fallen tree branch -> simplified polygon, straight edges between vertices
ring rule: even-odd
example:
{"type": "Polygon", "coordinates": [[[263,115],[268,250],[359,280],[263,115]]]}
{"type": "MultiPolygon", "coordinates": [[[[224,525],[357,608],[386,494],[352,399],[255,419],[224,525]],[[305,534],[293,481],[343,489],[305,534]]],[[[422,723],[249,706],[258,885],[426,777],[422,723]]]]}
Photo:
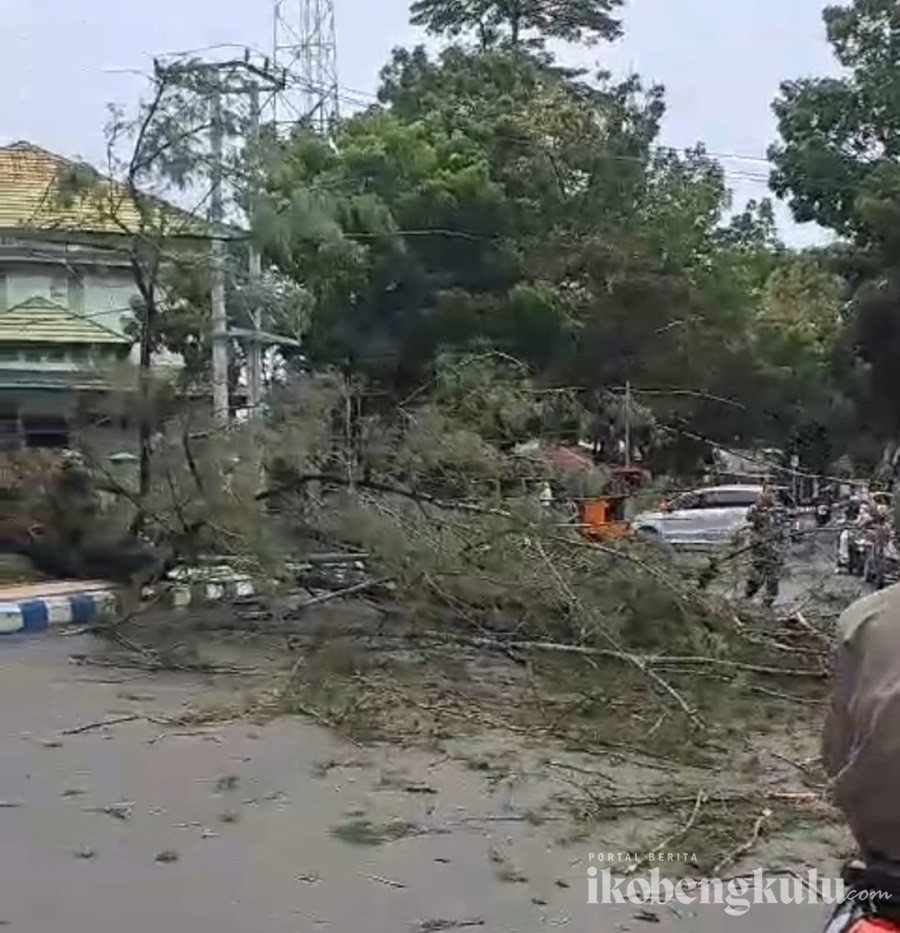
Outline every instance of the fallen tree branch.
{"type": "MultiPolygon", "coordinates": [[[[613,635],[609,633],[604,625],[598,622],[597,629],[600,633],[613,647],[617,656],[635,667],[670,696],[688,717],[702,727],[702,720],[697,713],[671,684],[654,671],[640,658],[623,650],[613,635]]],[[[561,575],[539,542],[536,542],[537,549],[569,601],[583,615],[590,615],[581,601],[561,575]]]]}
{"type": "Polygon", "coordinates": [[[652,668],[664,668],[668,666],[717,666],[739,671],[769,676],[792,676],[823,680],[829,676],[827,671],[817,669],[795,668],[781,668],[773,666],[759,665],[705,656],[686,656],[640,655],[621,650],[604,649],[572,644],[541,641],[525,641],[449,635],[443,636],[436,632],[417,637],[434,639],[441,642],[453,641],[474,647],[492,648],[505,652],[509,650],[538,651],[565,653],[588,657],[596,657],[620,660],[637,666],[643,673],[652,674],[652,668]]]}
{"type": "Polygon", "coordinates": [[[387,577],[366,581],[349,586],[342,589],[331,591],[312,598],[296,606],[294,611],[302,611],[312,607],[324,604],[334,600],[364,592],[384,585],[391,581],[387,577]]]}
{"type": "MultiPolygon", "coordinates": [[[[703,793],[704,803],[723,804],[748,804],[763,801],[774,803],[794,804],[803,803],[824,803],[822,795],[811,791],[774,791],[763,793],[703,793]]],[[[696,799],[694,795],[671,795],[662,794],[642,797],[628,797],[600,801],[603,809],[619,809],[624,810],[646,808],[656,808],[663,809],[692,802],[696,799]]]]}
{"type": "Polygon", "coordinates": [[[329,473],[303,473],[292,477],[290,481],[275,487],[265,489],[256,494],[256,501],[262,501],[287,493],[303,491],[308,484],[317,483],[351,489],[363,489],[402,497],[415,502],[431,504],[442,509],[460,511],[472,514],[489,515],[506,518],[512,518],[511,513],[503,510],[480,506],[470,502],[440,499],[429,494],[406,489],[390,484],[355,477],[351,478],[329,473]]]}
{"type": "Polygon", "coordinates": [[[69,736],[77,735],[118,724],[137,721],[146,717],[135,714],[130,714],[91,722],[75,727],[61,731],[60,735],[69,736]]]}
{"type": "Polygon", "coordinates": [[[750,838],[724,857],[712,870],[711,874],[714,876],[718,875],[723,869],[733,864],[739,859],[750,852],[759,839],[764,825],[772,815],[772,810],[765,808],[755,822],[753,828],[750,838]]]}
{"type": "Polygon", "coordinates": [[[624,874],[628,875],[635,873],[652,860],[655,855],[671,845],[684,839],[693,827],[699,815],[701,807],[707,798],[702,788],[697,794],[692,811],[686,823],[675,833],[666,838],[652,850],[627,867],[624,874]]]}

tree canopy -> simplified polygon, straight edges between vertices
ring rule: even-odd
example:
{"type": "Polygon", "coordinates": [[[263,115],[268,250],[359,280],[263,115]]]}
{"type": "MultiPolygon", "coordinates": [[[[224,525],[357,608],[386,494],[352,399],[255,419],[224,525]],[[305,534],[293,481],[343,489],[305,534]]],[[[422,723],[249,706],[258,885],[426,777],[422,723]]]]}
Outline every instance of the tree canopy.
{"type": "Polygon", "coordinates": [[[900,353],[900,334],[896,322],[900,313],[900,91],[900,11],[893,0],[855,0],[847,5],[827,7],[823,14],[827,36],[842,71],[839,77],[808,78],[785,81],[774,107],[782,140],[770,150],[775,167],[772,177],[773,191],[787,199],[797,221],[814,221],[838,236],[844,244],[833,252],[833,266],[841,272],[847,284],[853,314],[845,315],[851,352],[864,371],[862,383],[857,382],[876,428],[889,435],[900,430],[900,408],[891,387],[900,353]]]}
{"type": "MultiPolygon", "coordinates": [[[[528,370],[535,392],[571,392],[581,412],[563,406],[554,430],[603,443],[620,428],[625,385],[646,429],[645,443],[669,465],[690,467],[706,444],[777,446],[803,455],[820,468],[854,444],[854,419],[862,409],[872,416],[863,448],[872,449],[900,428],[900,407],[890,389],[900,348],[898,268],[897,77],[889,66],[900,44],[894,3],[866,0],[826,10],[824,19],[844,76],[786,81],[775,105],[781,139],[772,150],[772,190],[787,200],[799,221],[814,220],[840,238],[832,248],[797,252],[779,241],[770,200],[735,205],[723,166],[699,143],[683,151],[666,148],[659,139],[666,106],[664,90],[633,75],[621,78],[569,69],[550,50],[562,42],[612,41],[621,33],[619,0],[417,0],[411,19],[448,42],[440,51],[396,48],[383,68],[375,103],[333,125],[327,139],[299,123],[288,134],[270,129],[261,153],[243,153],[231,170],[249,186],[262,162],[262,192],[251,235],[264,256],[264,279],[250,284],[242,242],[229,260],[228,297],[231,326],[247,327],[252,309],[263,308],[269,329],[288,335],[280,355],[302,367],[336,367],[383,399],[402,400],[462,358],[504,359],[528,370]]],[[[151,343],[183,354],[188,379],[206,382],[210,350],[207,269],[162,269],[151,343]]],[[[179,149],[179,163],[148,166],[175,184],[202,168],[203,158],[179,149]]],[[[156,118],[161,137],[172,131],[169,107],[156,118]]]]}

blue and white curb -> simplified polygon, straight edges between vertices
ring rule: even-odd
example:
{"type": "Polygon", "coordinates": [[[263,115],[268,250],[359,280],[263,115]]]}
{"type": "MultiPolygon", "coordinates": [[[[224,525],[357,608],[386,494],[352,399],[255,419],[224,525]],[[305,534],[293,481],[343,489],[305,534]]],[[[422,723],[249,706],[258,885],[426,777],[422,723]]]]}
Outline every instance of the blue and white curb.
{"type": "Polygon", "coordinates": [[[114,618],[118,605],[118,596],[114,590],[86,592],[16,602],[0,602],[0,635],[43,633],[52,628],[67,626],[88,626],[114,618]]]}
{"type": "MultiPolygon", "coordinates": [[[[115,620],[120,606],[119,588],[107,588],[15,601],[0,601],[0,635],[35,634],[66,626],[86,627],[115,620]]],[[[225,599],[246,598],[254,595],[258,588],[251,577],[239,574],[229,568],[181,569],[171,573],[163,591],[150,589],[143,595],[150,600],[159,592],[166,605],[174,610],[202,604],[211,604],[225,599]]]]}

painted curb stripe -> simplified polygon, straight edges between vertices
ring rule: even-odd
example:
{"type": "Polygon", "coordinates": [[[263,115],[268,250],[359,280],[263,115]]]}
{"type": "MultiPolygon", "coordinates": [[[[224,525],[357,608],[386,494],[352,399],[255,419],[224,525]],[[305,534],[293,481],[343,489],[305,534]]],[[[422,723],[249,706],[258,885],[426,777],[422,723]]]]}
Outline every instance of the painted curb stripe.
{"type": "Polygon", "coordinates": [[[49,628],[49,620],[48,601],[42,600],[33,600],[21,603],[22,632],[27,634],[45,631],[49,628]]]}
{"type": "MultiPolygon", "coordinates": [[[[62,626],[89,626],[114,616],[119,606],[118,588],[112,589],[12,602],[0,602],[0,635],[37,634],[62,626]]],[[[230,597],[249,597],[257,591],[252,578],[236,574],[227,579],[220,573],[215,575],[215,582],[193,582],[172,587],[166,601],[171,608],[179,609],[198,604],[211,603],[230,597]]]]}

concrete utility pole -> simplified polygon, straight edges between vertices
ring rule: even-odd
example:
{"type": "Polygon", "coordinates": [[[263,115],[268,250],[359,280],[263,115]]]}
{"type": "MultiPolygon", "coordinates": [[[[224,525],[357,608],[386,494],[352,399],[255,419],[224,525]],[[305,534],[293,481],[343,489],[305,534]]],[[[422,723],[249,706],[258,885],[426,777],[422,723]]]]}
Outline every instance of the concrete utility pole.
{"type": "Polygon", "coordinates": [[[224,138],[222,104],[222,90],[219,76],[214,74],[210,101],[211,177],[210,219],[213,225],[211,298],[213,407],[215,422],[222,427],[229,424],[228,345],[224,257],[224,244],[222,238],[222,229],[224,218],[224,208],[222,188],[224,148],[224,138]]]}
{"type": "Polygon", "coordinates": [[[631,467],[631,385],[629,380],[626,380],[625,389],[625,416],[624,420],[625,438],[624,463],[625,467],[631,467]]]}
{"type": "MultiPolygon", "coordinates": [[[[252,329],[229,329],[226,308],[224,202],[223,191],[225,134],[223,100],[227,96],[246,96],[250,98],[250,140],[253,152],[251,204],[249,211],[253,215],[258,197],[256,179],[260,126],[260,93],[263,88],[275,94],[285,90],[286,73],[278,74],[271,70],[268,58],[261,66],[254,63],[248,49],[243,59],[217,62],[180,61],[167,66],[157,65],[157,74],[170,80],[205,77],[209,95],[211,164],[210,221],[212,225],[211,268],[212,356],[213,406],[215,420],[219,425],[228,426],[230,415],[228,376],[229,366],[229,342],[232,337],[243,339],[248,343],[248,365],[249,401],[255,414],[259,409],[262,393],[262,342],[278,343],[281,339],[261,332],[259,309],[254,310],[252,329]]],[[[260,254],[250,245],[250,280],[258,285],[261,275],[260,254]]]]}
{"type": "MultiPolygon", "coordinates": [[[[261,413],[262,396],[263,362],[262,341],[260,337],[261,319],[260,309],[256,306],[251,313],[252,328],[255,334],[248,342],[247,350],[248,366],[248,401],[251,418],[258,418],[261,413]]],[[[260,96],[258,84],[252,83],[249,90],[250,106],[249,139],[251,163],[250,218],[252,226],[258,211],[258,181],[257,177],[260,136],[260,96]]],[[[261,256],[251,237],[249,248],[249,277],[251,286],[258,286],[261,279],[261,256]]]]}

